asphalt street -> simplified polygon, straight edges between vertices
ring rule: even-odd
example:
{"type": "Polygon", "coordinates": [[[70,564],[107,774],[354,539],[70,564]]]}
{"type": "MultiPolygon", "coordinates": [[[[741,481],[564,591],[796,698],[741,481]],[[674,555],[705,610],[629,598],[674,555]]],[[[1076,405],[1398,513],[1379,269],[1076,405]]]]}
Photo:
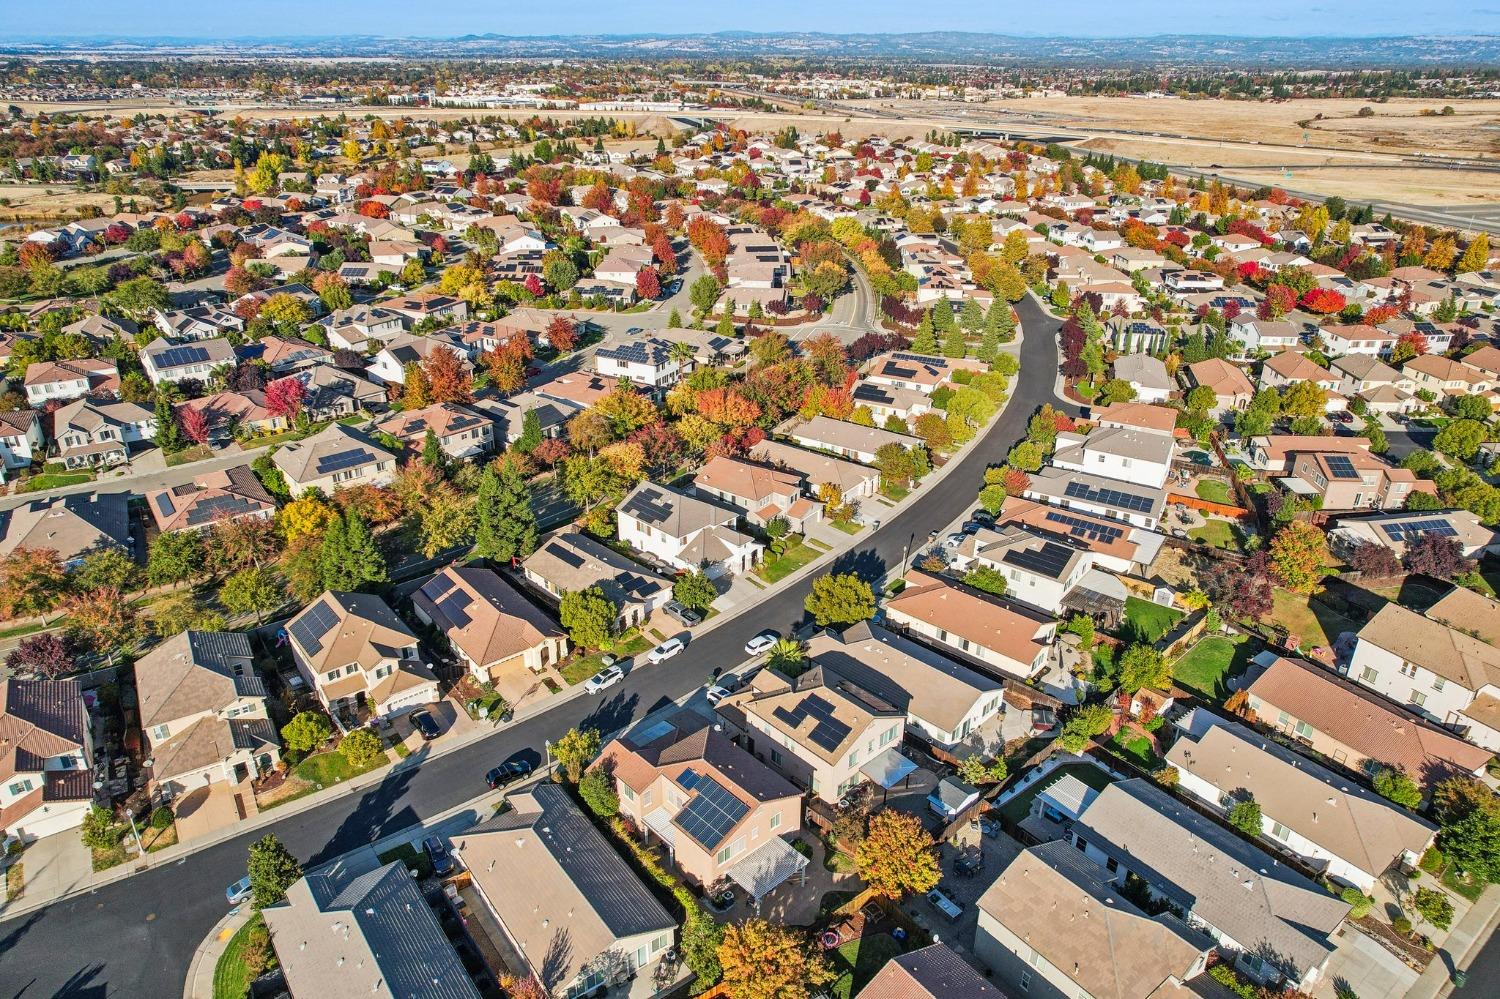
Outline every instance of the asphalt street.
{"type": "MultiPolygon", "coordinates": [[[[225,910],[224,886],[243,876],[249,843],[272,830],[308,867],[395,832],[482,793],[485,770],[519,750],[538,750],[574,725],[589,725],[610,733],[702,685],[716,668],[728,668],[744,660],[743,643],[767,626],[785,631],[804,619],[803,602],[811,582],[785,587],[760,606],[691,642],[686,652],[663,664],[638,668],[604,697],[579,697],[471,745],[395,773],[373,789],[336,800],[186,858],[0,923],[0,997],[166,997],[180,995],[192,953],[225,910]]],[[[1022,371],[1009,404],[944,484],[893,517],[835,565],[875,580],[916,552],[931,531],[941,529],[973,506],[983,467],[1001,461],[1037,407],[1051,399],[1057,365],[1056,320],[1028,297],[1018,307],[1026,337],[1021,348],[1022,371]]]]}

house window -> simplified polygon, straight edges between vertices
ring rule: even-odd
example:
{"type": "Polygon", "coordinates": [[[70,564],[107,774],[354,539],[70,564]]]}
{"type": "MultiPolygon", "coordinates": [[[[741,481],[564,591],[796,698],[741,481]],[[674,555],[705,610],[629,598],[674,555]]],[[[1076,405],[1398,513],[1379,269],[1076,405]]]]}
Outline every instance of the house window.
{"type": "Polygon", "coordinates": [[[1119,865],[1117,860],[1113,858],[1108,858],[1106,866],[1107,870],[1111,873],[1115,873],[1118,871],[1119,865]]]}
{"type": "Polygon", "coordinates": [[[1280,823],[1273,821],[1272,827],[1270,831],[1273,837],[1284,842],[1289,840],[1291,831],[1280,823]]]}
{"type": "Polygon", "coordinates": [[[727,845],[716,854],[716,862],[720,865],[727,863],[731,855],[731,846],[727,845]]]}
{"type": "Polygon", "coordinates": [[[1022,971],[1020,978],[1020,988],[1024,991],[1029,991],[1029,989],[1032,979],[1030,972],[1022,971]]]}
{"type": "Polygon", "coordinates": [[[781,814],[778,812],[772,815],[769,822],[769,828],[772,830],[778,829],[781,824],[782,818],[781,814]]]}
{"type": "Polygon", "coordinates": [[[883,746],[887,745],[894,740],[897,732],[897,727],[892,727],[880,735],[880,745],[883,746]]]}
{"type": "Polygon", "coordinates": [[[857,748],[849,754],[847,762],[850,767],[856,766],[858,752],[857,748]]]}
{"type": "Polygon", "coordinates": [[[1079,851],[1086,851],[1087,845],[1087,841],[1080,837],[1075,837],[1074,844],[1079,851]]]}
{"type": "Polygon", "coordinates": [[[1366,665],[1361,671],[1360,678],[1362,682],[1374,684],[1378,677],[1378,671],[1366,665]]]}
{"type": "Polygon", "coordinates": [[[166,739],[169,732],[169,725],[157,725],[152,730],[152,739],[158,741],[166,739]]]}
{"type": "Polygon", "coordinates": [[[18,781],[9,785],[8,790],[11,795],[16,796],[22,795],[32,790],[32,782],[28,779],[26,780],[18,781]]]}
{"type": "Polygon", "coordinates": [[[770,750],[770,759],[773,764],[779,766],[783,764],[783,756],[779,751],[774,748],[770,750]]]}
{"type": "Polygon", "coordinates": [[[1434,692],[1440,692],[1444,689],[1446,681],[1440,677],[1435,677],[1433,681],[1432,688],[1434,692]]]}
{"type": "Polygon", "coordinates": [[[1426,694],[1413,689],[1411,693],[1411,703],[1418,707],[1425,706],[1426,694]]]}
{"type": "Polygon", "coordinates": [[[633,801],[636,797],[634,790],[622,782],[618,786],[621,796],[628,801],[633,801]]]}
{"type": "Polygon", "coordinates": [[[656,954],[670,946],[672,939],[672,934],[670,932],[659,935],[651,941],[650,948],[652,955],[656,954]]]}
{"type": "Polygon", "coordinates": [[[1307,722],[1298,721],[1295,727],[1296,734],[1304,738],[1311,739],[1314,731],[1312,727],[1307,722]]]}
{"type": "Polygon", "coordinates": [[[1403,661],[1399,671],[1404,676],[1411,677],[1415,677],[1417,672],[1417,667],[1413,664],[1403,661]]]}
{"type": "Polygon", "coordinates": [[[1289,724],[1290,720],[1290,716],[1288,712],[1284,710],[1279,712],[1278,719],[1278,726],[1285,726],[1289,724]]]}

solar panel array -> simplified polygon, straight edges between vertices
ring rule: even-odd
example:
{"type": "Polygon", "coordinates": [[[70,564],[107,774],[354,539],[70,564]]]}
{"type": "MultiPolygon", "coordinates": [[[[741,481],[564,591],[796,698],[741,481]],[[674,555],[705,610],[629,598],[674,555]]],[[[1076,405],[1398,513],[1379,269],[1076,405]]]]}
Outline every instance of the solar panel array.
{"type": "Polygon", "coordinates": [[[327,474],[346,469],[356,467],[369,459],[369,454],[365,450],[358,449],[339,452],[334,454],[320,457],[317,462],[316,468],[318,475],[327,474]]]}
{"type": "Polygon", "coordinates": [[[168,368],[209,361],[209,352],[204,348],[196,346],[176,346],[154,355],[152,359],[157,368],[168,368]]]}
{"type": "Polygon", "coordinates": [[[1438,519],[1429,519],[1425,520],[1400,522],[1380,525],[1382,529],[1393,542],[1400,543],[1412,542],[1426,536],[1457,537],[1459,532],[1446,520],[1438,519]]]}
{"type": "Polygon", "coordinates": [[[695,789],[702,777],[695,770],[688,768],[679,775],[676,782],[685,789],[690,791],[695,789]]]}
{"type": "Polygon", "coordinates": [[[1052,579],[1059,578],[1074,554],[1074,550],[1063,545],[1053,542],[1046,542],[1038,548],[1016,548],[1006,551],[1001,559],[1005,562],[1052,579]]]}
{"type": "Polygon", "coordinates": [[[1331,476],[1336,479],[1359,479],[1359,474],[1355,469],[1351,460],[1347,455],[1327,455],[1324,460],[1331,476]]]}
{"type": "Polygon", "coordinates": [[[896,360],[913,362],[920,365],[946,367],[946,362],[942,359],[930,356],[911,353],[893,353],[892,358],[896,360]]]}
{"type": "Polygon", "coordinates": [[[551,555],[570,567],[576,569],[581,569],[585,563],[583,558],[564,545],[560,544],[554,544],[549,546],[547,550],[551,555]]]}
{"type": "Polygon", "coordinates": [[[1124,529],[1099,524],[1072,515],[1056,512],[1048,512],[1045,517],[1047,521],[1064,527],[1071,536],[1085,539],[1091,542],[1109,544],[1115,542],[1125,534],[1124,529]]]}
{"type": "Polygon", "coordinates": [[[704,775],[696,783],[696,795],[676,818],[676,824],[695,840],[711,851],[717,848],[749,810],[748,806],[712,777],[704,775]]]}
{"type": "Polygon", "coordinates": [[[662,523],[669,519],[672,513],[672,506],[659,502],[649,494],[644,492],[639,494],[632,500],[627,509],[627,513],[648,524],[657,524],[662,523]]]}
{"type": "Polygon", "coordinates": [[[834,706],[818,695],[810,695],[802,700],[793,710],[779,707],[773,712],[774,716],[793,728],[798,728],[806,718],[813,718],[817,722],[807,736],[815,745],[829,752],[834,751],[850,733],[850,727],[833,717],[834,706]]]}
{"type": "Polygon", "coordinates": [[[466,590],[456,589],[439,603],[437,608],[449,621],[454,626],[461,629],[466,627],[471,623],[471,619],[467,613],[467,607],[473,603],[473,598],[466,590]]]}
{"type": "Polygon", "coordinates": [[[175,507],[172,501],[170,492],[164,492],[158,496],[157,501],[162,513],[166,516],[173,516],[175,513],[175,507]]]}
{"type": "Polygon", "coordinates": [[[221,495],[207,499],[196,504],[188,515],[187,522],[189,526],[196,526],[223,518],[233,518],[252,511],[256,506],[244,497],[233,495],[221,495]]]}
{"type": "Polygon", "coordinates": [[[309,654],[317,655],[322,649],[322,640],[337,623],[337,616],[325,601],[320,601],[292,623],[289,629],[292,636],[309,654]]]}
{"type": "Polygon", "coordinates": [[[1064,492],[1065,496],[1142,513],[1149,513],[1154,502],[1152,497],[1134,495],[1110,488],[1095,487],[1083,482],[1074,481],[1068,483],[1064,492]]]}

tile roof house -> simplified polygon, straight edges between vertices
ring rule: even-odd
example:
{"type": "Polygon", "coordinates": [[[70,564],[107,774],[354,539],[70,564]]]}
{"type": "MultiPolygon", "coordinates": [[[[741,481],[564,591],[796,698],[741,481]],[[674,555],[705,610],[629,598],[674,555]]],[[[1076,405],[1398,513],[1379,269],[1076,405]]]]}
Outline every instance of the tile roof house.
{"type": "Polygon", "coordinates": [[[0,680],[0,829],[7,841],[13,838],[26,842],[79,826],[92,801],[93,742],[82,690],[77,679],[35,680],[8,677],[0,680]]]}
{"type": "Polygon", "coordinates": [[[1429,792],[1441,781],[1455,775],[1477,776],[1494,754],[1470,743],[1329,670],[1303,660],[1266,654],[1271,661],[1255,672],[1247,689],[1249,706],[1259,722],[1292,737],[1333,762],[1371,776],[1383,767],[1398,767],[1429,792]]]}
{"type": "Polygon", "coordinates": [[[293,497],[316,488],[328,495],[347,485],[387,485],[395,478],[398,456],[372,440],[364,433],[334,422],[311,438],[284,444],[271,458],[282,474],[293,497]]]}
{"type": "Polygon", "coordinates": [[[1160,999],[1190,995],[1182,985],[1204,971],[1214,941],[1168,913],[1150,917],[1124,898],[1107,872],[1066,842],[1058,841],[1024,850],[1008,864],[979,899],[974,954],[1008,990],[1049,999],[1160,999]]]}
{"type": "Polygon", "coordinates": [[[1349,779],[1328,770],[1242,726],[1196,708],[1174,722],[1182,731],[1166,754],[1166,761],[1179,772],[1179,788],[1215,809],[1226,809],[1242,796],[1252,796],[1261,807],[1262,841],[1284,850],[1333,879],[1367,891],[1392,865],[1413,866],[1435,837],[1436,827],[1349,779]]]}
{"type": "MultiPolygon", "coordinates": [[[[1360,630],[1345,673],[1352,681],[1369,688],[1431,720],[1461,732],[1469,740],[1489,750],[1500,750],[1500,650],[1479,632],[1489,614],[1481,607],[1466,607],[1462,613],[1436,608],[1424,616],[1393,602],[1385,605],[1360,630]]],[[[1459,597],[1467,604],[1491,603],[1484,598],[1459,597]]]]}
{"type": "Polygon", "coordinates": [[[639,483],[621,502],[616,509],[619,539],[675,569],[692,571],[701,568],[711,577],[747,572],[758,560],[765,547],[753,538],[736,530],[738,512],[651,482],[639,483]]]}
{"type": "Polygon", "coordinates": [[[911,634],[954,651],[986,671],[1025,681],[1034,678],[1046,667],[1049,647],[1056,630],[1056,621],[1037,612],[1026,610],[987,594],[914,570],[906,575],[906,587],[885,603],[885,619],[911,634]]]}
{"type": "Polygon", "coordinates": [[[473,368],[468,347],[458,335],[448,330],[437,330],[425,335],[409,333],[398,334],[380,349],[367,369],[368,377],[383,385],[404,385],[406,368],[409,364],[419,364],[436,351],[447,350],[455,355],[466,372],[472,372],[473,368]]]}
{"type": "Polygon", "coordinates": [[[747,686],[720,701],[715,710],[737,743],[795,783],[830,804],[837,804],[848,790],[869,780],[883,781],[889,775],[904,732],[905,711],[841,675],[815,665],[793,678],[769,667],[755,673],[747,686]]]}
{"type": "Polygon", "coordinates": [[[1099,475],[1048,465],[1031,475],[1029,484],[1023,492],[1025,498],[1072,510],[1096,514],[1153,531],[1160,522],[1166,506],[1166,489],[1129,483],[1099,475]]]}
{"type": "Polygon", "coordinates": [[[802,484],[799,476],[750,461],[728,456],[718,456],[709,460],[692,480],[692,494],[719,500],[742,511],[746,520],[760,527],[779,517],[785,520],[793,533],[805,533],[808,525],[821,520],[821,504],[802,495],[802,484]]]}
{"type": "Polygon", "coordinates": [[[785,425],[777,430],[799,446],[820,450],[867,464],[873,464],[878,450],[888,444],[897,444],[905,448],[922,446],[918,438],[873,427],[865,427],[851,422],[836,420],[820,415],[804,422],[785,425]]]}
{"type": "Polygon", "coordinates": [[[601,769],[612,779],[620,799],[621,812],[648,838],[661,842],[672,862],[694,883],[707,889],[724,878],[743,879],[753,898],[760,897],[802,869],[801,863],[787,863],[787,853],[795,854],[787,840],[801,828],[802,791],[692,711],[683,711],[609,743],[590,769],[601,769]]]}
{"type": "Polygon", "coordinates": [[[1399,557],[1403,557],[1409,545],[1430,533],[1449,538],[1458,544],[1463,558],[1474,558],[1500,551],[1500,530],[1485,526],[1477,515],[1467,510],[1408,510],[1371,515],[1339,517],[1329,532],[1329,542],[1336,552],[1346,555],[1359,544],[1373,544],[1389,548],[1399,557]]]}
{"type": "Polygon", "coordinates": [[[224,520],[247,518],[272,519],[277,509],[275,501],[266,490],[250,466],[246,464],[198,475],[191,482],[147,493],[146,503],[159,531],[164,533],[176,530],[204,530],[224,520]]]}
{"type": "Polygon", "coordinates": [[[858,994],[859,999],[1005,999],[998,987],[987,981],[955,951],[945,943],[938,942],[898,956],[887,962],[858,994]]]}
{"type": "Polygon", "coordinates": [[[746,456],[750,459],[799,476],[804,496],[817,498],[819,485],[829,484],[838,487],[845,502],[873,498],[878,489],[880,476],[878,471],[862,464],[833,457],[818,451],[812,451],[777,441],[766,440],[752,446],[746,456]]]}
{"type": "Polygon", "coordinates": [[[1053,466],[1153,488],[1161,488],[1165,483],[1176,453],[1175,437],[1154,431],[1101,425],[1086,433],[1065,431],[1057,434],[1055,451],[1050,462],[1053,466]]]}
{"type": "Polygon", "coordinates": [[[651,968],[673,944],[676,922],[559,784],[542,783],[509,798],[510,808],[454,837],[454,852],[471,875],[475,889],[525,967],[551,995],[580,995],[633,973],[649,982],[651,968]]]}
{"type": "Polygon", "coordinates": [[[416,659],[418,639],[379,596],[360,593],[325,591],[318,599],[288,621],[286,628],[294,661],[304,679],[338,722],[345,711],[366,709],[381,718],[406,712],[438,699],[438,683],[430,668],[416,659]]]}
{"type": "Polygon", "coordinates": [[[1153,431],[1171,436],[1175,430],[1176,409],[1138,402],[1116,403],[1105,407],[1091,409],[1091,419],[1100,426],[1131,428],[1153,431]]]}
{"type": "Polygon", "coordinates": [[[1144,881],[1151,893],[1177,907],[1190,925],[1209,930],[1222,956],[1232,959],[1239,970],[1256,981],[1275,986],[1284,979],[1304,990],[1315,981],[1337,945],[1335,938],[1350,907],[1322,887],[1141,778],[1112,783],[1090,799],[1069,832],[1069,844],[1106,871],[1107,879],[1121,886],[1131,875],[1144,881]]]}
{"type": "Polygon", "coordinates": [[[118,390],[120,377],[116,364],[108,359],[84,359],[35,362],[27,366],[23,379],[23,385],[28,403],[37,408],[53,400],[67,401],[94,394],[111,394],[118,390]]]}
{"type": "Polygon", "coordinates": [[[906,713],[906,731],[948,751],[961,744],[1002,712],[1003,683],[872,623],[863,621],[842,631],[823,630],[806,645],[807,659],[871,692],[906,713]]]}
{"type": "Polygon", "coordinates": [[[1300,495],[1321,497],[1321,509],[1332,511],[1369,509],[1401,510],[1412,492],[1436,493],[1436,486],[1431,480],[1421,479],[1410,469],[1392,465],[1364,450],[1327,452],[1309,450],[1293,452],[1290,474],[1278,481],[1287,489],[1300,495]]]}
{"type": "Polygon", "coordinates": [[[426,434],[430,431],[435,435],[443,452],[450,458],[461,459],[488,453],[494,446],[494,421],[472,409],[455,403],[440,402],[419,409],[398,411],[373,424],[373,431],[387,434],[401,441],[414,453],[420,453],[425,445],[426,434]]]}
{"type": "Polygon", "coordinates": [[[522,562],[521,569],[526,579],[559,601],[563,593],[583,590],[595,586],[620,610],[615,626],[622,630],[642,624],[671,599],[672,580],[633,560],[573,527],[550,537],[522,562]]]}
{"type": "Polygon", "coordinates": [[[684,351],[676,349],[674,344],[658,336],[643,337],[596,350],[594,356],[596,371],[602,376],[614,378],[654,391],[659,391],[669,387],[694,368],[695,360],[684,351]]]}
{"type": "Polygon", "coordinates": [[[330,873],[310,873],[290,886],[285,900],[262,910],[289,990],[303,996],[361,995],[384,999],[478,999],[479,994],[428,902],[403,863],[395,861],[349,880],[330,873]]]}
{"type": "Polygon", "coordinates": [[[1176,387],[1163,362],[1150,354],[1125,354],[1116,358],[1113,365],[1115,377],[1128,382],[1136,392],[1135,399],[1144,404],[1166,402],[1176,387]]]}
{"type": "Polygon", "coordinates": [[[154,440],[158,429],[158,423],[153,411],[136,403],[85,398],[76,400],[56,410],[53,415],[53,434],[61,460],[68,469],[116,465],[130,459],[130,444],[154,440]]]}
{"type": "Polygon", "coordinates": [[[333,312],[322,321],[329,344],[336,349],[347,349],[364,352],[372,341],[382,344],[388,342],[404,330],[403,317],[400,313],[375,305],[356,305],[349,308],[333,312]]]}
{"type": "Polygon", "coordinates": [[[968,537],[954,554],[960,559],[976,557],[987,547],[988,541],[1010,525],[1021,525],[1036,533],[1054,536],[1088,552],[1096,567],[1111,572],[1145,575],[1166,541],[1162,535],[1116,520],[1075,510],[1067,510],[1019,497],[1007,497],[992,530],[982,530],[968,537]]]}
{"type": "Polygon", "coordinates": [[[215,782],[240,783],[271,769],[280,757],[280,743],[266,707],[266,690],[255,669],[250,641],[243,633],[185,631],[161,643],[139,659],[134,666],[142,732],[153,763],[151,777],[158,794],[166,800],[215,782]]]}
{"type": "MultiPolygon", "coordinates": [[[[568,654],[568,640],[562,629],[494,570],[478,565],[448,566],[425,583],[411,598],[417,617],[443,634],[463,664],[479,683],[492,682],[503,689],[525,689],[568,654]]],[[[507,696],[513,704],[517,698],[507,696]]]]}
{"type": "Polygon", "coordinates": [[[1187,382],[1190,387],[1206,386],[1213,391],[1216,401],[1210,412],[1214,413],[1245,408],[1254,396],[1256,389],[1241,369],[1228,361],[1218,358],[1211,358],[1186,366],[1187,382]]]}
{"type": "Polygon", "coordinates": [[[126,495],[119,493],[69,495],[31,501],[23,506],[0,512],[0,559],[8,556],[18,548],[56,550],[64,565],[71,568],[92,552],[112,547],[130,551],[132,544],[126,495]]]}

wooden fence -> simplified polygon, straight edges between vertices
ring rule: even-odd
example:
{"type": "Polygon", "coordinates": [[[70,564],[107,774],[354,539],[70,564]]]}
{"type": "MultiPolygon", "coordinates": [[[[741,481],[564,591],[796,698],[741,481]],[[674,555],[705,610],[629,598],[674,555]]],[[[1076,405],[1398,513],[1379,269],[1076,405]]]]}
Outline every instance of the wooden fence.
{"type": "Polygon", "coordinates": [[[1167,502],[1173,504],[1179,504],[1208,513],[1233,519],[1243,519],[1253,516],[1253,511],[1244,507],[1205,500],[1195,495],[1180,493],[1168,493],[1167,502]]]}

